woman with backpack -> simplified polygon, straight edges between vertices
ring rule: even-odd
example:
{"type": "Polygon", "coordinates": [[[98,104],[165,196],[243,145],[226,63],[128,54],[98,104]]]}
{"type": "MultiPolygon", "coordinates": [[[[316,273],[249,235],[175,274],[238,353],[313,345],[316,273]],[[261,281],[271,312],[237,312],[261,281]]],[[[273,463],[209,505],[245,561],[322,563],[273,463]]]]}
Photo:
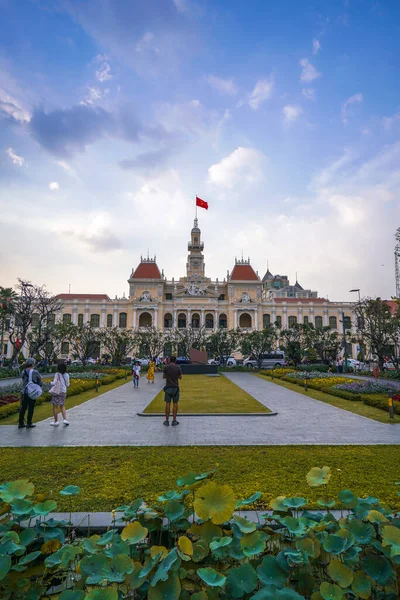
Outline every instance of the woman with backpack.
{"type": "Polygon", "coordinates": [[[69,377],[65,363],[58,364],[58,369],[55,375],[49,391],[52,396],[51,404],[53,405],[53,414],[54,420],[49,424],[52,426],[59,426],[58,417],[59,409],[61,410],[64,426],[68,426],[69,424],[66,413],[65,405],[66,393],[70,383],[69,377]]]}

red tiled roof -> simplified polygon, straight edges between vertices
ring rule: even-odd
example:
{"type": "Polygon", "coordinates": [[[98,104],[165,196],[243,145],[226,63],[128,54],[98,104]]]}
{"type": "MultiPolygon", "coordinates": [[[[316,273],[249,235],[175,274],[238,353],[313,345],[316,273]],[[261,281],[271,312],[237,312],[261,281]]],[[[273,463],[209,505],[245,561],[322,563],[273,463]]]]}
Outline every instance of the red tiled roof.
{"type": "Polygon", "coordinates": [[[132,277],[134,279],[160,279],[161,275],[160,271],[156,263],[153,262],[149,263],[145,262],[141,262],[136,269],[132,277]]]}
{"type": "Polygon", "coordinates": [[[243,281],[252,280],[258,281],[260,279],[255,272],[251,265],[240,265],[236,264],[233,269],[231,275],[231,280],[243,281]]]}
{"type": "Polygon", "coordinates": [[[399,305],[399,302],[394,300],[385,300],[386,304],[390,307],[392,314],[395,314],[399,305]]]}
{"type": "Polygon", "coordinates": [[[67,293],[63,294],[58,294],[56,297],[63,300],[87,299],[90,300],[110,300],[109,296],[105,294],[70,294],[67,293]]]}

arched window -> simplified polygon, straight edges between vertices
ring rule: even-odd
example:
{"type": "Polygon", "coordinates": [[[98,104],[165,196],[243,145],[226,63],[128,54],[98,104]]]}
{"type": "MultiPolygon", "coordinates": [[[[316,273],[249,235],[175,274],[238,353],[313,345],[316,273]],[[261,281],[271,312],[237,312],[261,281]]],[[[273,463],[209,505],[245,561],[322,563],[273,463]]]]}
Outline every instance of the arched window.
{"type": "Polygon", "coordinates": [[[309,318],[308,316],[304,316],[303,319],[303,323],[304,325],[308,325],[309,323],[309,318]]]}
{"type": "Polygon", "coordinates": [[[178,328],[186,328],[186,315],[183,313],[179,313],[178,316],[178,328]]]}
{"type": "Polygon", "coordinates": [[[83,326],[83,322],[84,316],[83,314],[78,314],[78,326],[81,327],[83,326]]]}
{"type": "Polygon", "coordinates": [[[288,324],[290,328],[295,327],[293,326],[297,324],[297,317],[295,316],[289,316],[288,319],[288,324]]]}
{"type": "Polygon", "coordinates": [[[197,244],[198,242],[198,238],[196,235],[194,238],[194,243],[197,244]]]}
{"type": "Polygon", "coordinates": [[[90,322],[92,327],[96,327],[94,328],[100,327],[100,315],[98,314],[92,314],[90,318],[90,322]]]}
{"type": "Polygon", "coordinates": [[[139,315],[139,327],[148,327],[152,325],[152,318],[150,314],[151,313],[145,312],[139,315]]]}
{"type": "Polygon", "coordinates": [[[205,325],[206,329],[213,329],[214,325],[214,318],[212,314],[211,313],[207,313],[205,317],[205,325]]]}
{"type": "Polygon", "coordinates": [[[62,319],[63,324],[67,324],[71,323],[71,314],[67,313],[64,313],[62,319]]]}
{"type": "Polygon", "coordinates": [[[50,326],[54,325],[55,323],[55,315],[54,313],[47,315],[47,325],[50,326]]]}
{"type": "Polygon", "coordinates": [[[239,322],[239,326],[242,328],[251,328],[252,326],[252,320],[250,314],[246,313],[244,313],[240,315],[239,322]]]}
{"type": "Polygon", "coordinates": [[[123,312],[119,314],[119,327],[122,328],[126,328],[127,326],[127,313],[123,312]]]}
{"type": "Polygon", "coordinates": [[[226,314],[223,313],[219,315],[219,327],[222,328],[227,328],[227,318],[226,314]]]}
{"type": "Polygon", "coordinates": [[[282,317],[283,316],[280,315],[276,316],[276,318],[275,323],[278,328],[282,328],[282,317]]]}
{"type": "Polygon", "coordinates": [[[107,314],[107,327],[109,328],[113,326],[113,315],[111,314],[107,314]]]}
{"type": "Polygon", "coordinates": [[[191,318],[191,324],[192,328],[200,328],[200,315],[197,313],[193,313],[192,317],[191,318]]]}
{"type": "MultiPolygon", "coordinates": [[[[164,328],[167,329],[172,328],[173,324],[173,320],[172,315],[171,313],[166,313],[164,316],[164,328]]],[[[166,356],[168,354],[167,352],[166,356]]]]}
{"type": "Polygon", "coordinates": [[[318,328],[322,328],[323,324],[322,316],[316,316],[315,319],[315,327],[318,328]]]}
{"type": "Polygon", "coordinates": [[[265,328],[269,326],[271,322],[270,315],[271,314],[263,314],[263,328],[265,328]]]}
{"type": "Polygon", "coordinates": [[[336,316],[330,316],[329,319],[329,327],[332,329],[337,329],[337,320],[336,316]]]}

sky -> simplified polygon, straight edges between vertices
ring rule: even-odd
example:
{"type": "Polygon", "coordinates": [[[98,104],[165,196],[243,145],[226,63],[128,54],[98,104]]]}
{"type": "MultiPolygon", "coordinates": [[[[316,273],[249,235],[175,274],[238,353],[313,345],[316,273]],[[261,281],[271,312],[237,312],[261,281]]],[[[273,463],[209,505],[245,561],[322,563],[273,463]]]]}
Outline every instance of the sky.
{"type": "Polygon", "coordinates": [[[272,273],[286,275],[333,301],[357,300],[348,290],[359,287],[362,295],[389,298],[395,294],[393,253],[396,229],[400,224],[400,6],[397,0],[245,0],[0,0],[0,286],[14,286],[18,277],[46,286],[50,292],[107,293],[111,297],[128,295],[127,279],[143,255],[157,256],[158,264],[168,278],[184,276],[196,195],[209,202],[209,210],[198,209],[205,250],[206,276],[222,280],[243,252],[262,278],[268,266],[272,273]]]}

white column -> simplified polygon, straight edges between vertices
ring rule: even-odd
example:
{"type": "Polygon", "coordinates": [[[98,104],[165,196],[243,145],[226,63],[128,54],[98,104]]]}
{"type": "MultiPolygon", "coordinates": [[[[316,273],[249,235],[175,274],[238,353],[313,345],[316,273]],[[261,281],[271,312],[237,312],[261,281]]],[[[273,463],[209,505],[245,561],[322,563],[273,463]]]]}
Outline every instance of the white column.
{"type": "Polygon", "coordinates": [[[85,305],[85,320],[84,320],[86,324],[89,320],[89,305],[87,302],[85,305]]]}
{"type": "Polygon", "coordinates": [[[57,315],[56,319],[57,323],[60,323],[61,321],[61,309],[59,309],[57,313],[57,315]]]}
{"type": "Polygon", "coordinates": [[[214,319],[214,329],[215,331],[218,327],[218,309],[215,309],[214,314],[215,314],[214,319]]]}
{"type": "Polygon", "coordinates": [[[158,327],[158,308],[155,308],[154,311],[154,327],[158,327]]]}
{"type": "Polygon", "coordinates": [[[255,308],[254,311],[254,328],[257,332],[259,330],[258,315],[258,308],[255,308]]]}
{"type": "Polygon", "coordinates": [[[204,327],[205,325],[205,310],[203,307],[201,310],[201,326],[204,327]]]}
{"type": "Polygon", "coordinates": [[[117,325],[117,306],[114,306],[113,313],[113,326],[116,327],[117,325]]]}
{"type": "Polygon", "coordinates": [[[286,328],[287,326],[287,308],[285,305],[283,308],[283,327],[286,328]]]}
{"type": "Polygon", "coordinates": [[[74,304],[72,312],[72,323],[75,325],[77,325],[77,311],[78,309],[76,304],[74,304]]]}
{"type": "Polygon", "coordinates": [[[310,306],[309,309],[309,323],[314,325],[314,310],[313,306],[310,306]]]}
{"type": "Polygon", "coordinates": [[[303,322],[303,315],[302,308],[300,305],[298,308],[298,319],[297,317],[298,323],[302,324],[303,322]]]}
{"type": "Polygon", "coordinates": [[[328,316],[328,309],[326,308],[324,308],[323,315],[324,322],[324,326],[328,326],[329,325],[328,316]]]}
{"type": "Polygon", "coordinates": [[[11,343],[9,340],[7,343],[7,358],[10,358],[12,354],[11,350],[12,346],[11,348],[11,343]]]}
{"type": "Polygon", "coordinates": [[[136,307],[134,307],[133,312],[133,329],[136,329],[137,325],[137,311],[136,307]]]}
{"type": "Polygon", "coordinates": [[[188,308],[187,313],[187,327],[191,325],[191,309],[188,308]]]}
{"type": "Polygon", "coordinates": [[[271,324],[273,325],[275,324],[276,318],[276,310],[275,306],[272,307],[271,324]]]}
{"type": "Polygon", "coordinates": [[[101,311],[101,327],[104,328],[106,323],[105,324],[106,318],[106,308],[104,304],[103,305],[101,311]]]}
{"type": "Polygon", "coordinates": [[[238,326],[238,318],[237,309],[234,309],[234,328],[236,329],[238,326]]]}

